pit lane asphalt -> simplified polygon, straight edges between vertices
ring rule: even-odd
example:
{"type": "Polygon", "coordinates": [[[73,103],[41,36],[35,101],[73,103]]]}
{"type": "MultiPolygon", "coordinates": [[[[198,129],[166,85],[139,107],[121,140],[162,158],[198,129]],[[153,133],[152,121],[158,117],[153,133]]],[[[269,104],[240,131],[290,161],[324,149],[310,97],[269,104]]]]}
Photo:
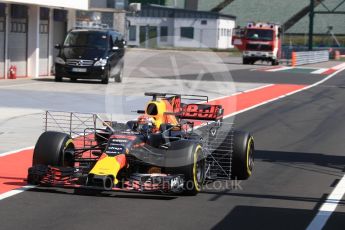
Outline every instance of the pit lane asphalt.
{"type": "MultiPolygon", "coordinates": [[[[74,195],[72,191],[60,189],[34,189],[4,200],[0,202],[1,229],[145,229],[305,229],[314,217],[322,203],[344,173],[345,165],[344,119],[345,107],[343,100],[345,96],[345,74],[341,73],[323,84],[313,88],[249,111],[236,116],[235,122],[237,128],[251,131],[255,138],[257,152],[255,170],[250,180],[241,182],[237,189],[225,189],[225,185],[220,189],[209,188],[195,197],[164,196],[117,193],[99,196],[74,195]]],[[[233,72],[233,78],[245,82],[264,82],[281,81],[282,73],[262,73],[246,71],[233,72]]],[[[342,200],[336,211],[332,216],[325,229],[343,229],[345,225],[345,201],[342,200]]],[[[321,76],[294,75],[286,75],[287,83],[305,84],[320,80],[321,76]]]]}

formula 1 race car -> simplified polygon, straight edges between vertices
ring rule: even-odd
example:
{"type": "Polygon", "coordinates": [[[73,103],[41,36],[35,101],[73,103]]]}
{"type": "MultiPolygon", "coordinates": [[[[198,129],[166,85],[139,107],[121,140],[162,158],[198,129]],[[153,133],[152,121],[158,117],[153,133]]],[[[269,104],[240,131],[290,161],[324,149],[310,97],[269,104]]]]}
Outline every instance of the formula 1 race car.
{"type": "Polygon", "coordinates": [[[145,93],[146,96],[153,97],[144,110],[135,111],[140,115],[137,120],[121,123],[110,121],[103,121],[99,115],[93,114],[84,114],[46,111],[45,116],[45,131],[39,138],[35,146],[32,165],[28,172],[28,183],[37,185],[81,189],[92,189],[92,191],[113,191],[154,192],[196,195],[202,188],[205,183],[217,180],[248,179],[252,173],[254,160],[254,139],[248,132],[234,130],[231,124],[223,123],[223,115],[224,111],[221,105],[210,103],[207,96],[185,95],[154,93],[145,93]]]}

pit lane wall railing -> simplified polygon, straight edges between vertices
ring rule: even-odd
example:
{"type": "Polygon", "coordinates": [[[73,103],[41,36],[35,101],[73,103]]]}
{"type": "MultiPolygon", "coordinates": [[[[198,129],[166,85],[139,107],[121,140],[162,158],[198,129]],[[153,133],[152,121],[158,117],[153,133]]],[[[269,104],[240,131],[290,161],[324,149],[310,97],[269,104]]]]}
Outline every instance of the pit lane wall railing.
{"type": "Polygon", "coordinates": [[[323,51],[312,51],[296,52],[292,52],[291,65],[292,66],[298,66],[303,65],[316,63],[325,62],[329,61],[330,59],[329,51],[325,50],[323,51]]]}

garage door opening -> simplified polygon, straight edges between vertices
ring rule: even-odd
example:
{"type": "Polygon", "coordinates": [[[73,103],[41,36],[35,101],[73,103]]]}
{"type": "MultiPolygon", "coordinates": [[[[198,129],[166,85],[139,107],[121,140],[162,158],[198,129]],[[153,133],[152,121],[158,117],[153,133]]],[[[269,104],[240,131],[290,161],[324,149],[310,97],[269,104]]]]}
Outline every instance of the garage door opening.
{"type": "Polygon", "coordinates": [[[5,13],[6,5],[2,3],[0,3],[0,79],[4,79],[5,77],[5,36],[6,18],[5,13]]]}
{"type": "Polygon", "coordinates": [[[14,65],[17,69],[17,77],[27,77],[27,42],[28,20],[28,7],[23,5],[11,5],[11,13],[10,32],[8,36],[8,46],[9,66],[14,65]]]}
{"type": "Polygon", "coordinates": [[[40,8],[40,15],[39,36],[40,46],[39,59],[40,57],[39,64],[39,75],[42,76],[48,76],[50,71],[49,70],[49,18],[50,10],[47,8],[40,8]]]}

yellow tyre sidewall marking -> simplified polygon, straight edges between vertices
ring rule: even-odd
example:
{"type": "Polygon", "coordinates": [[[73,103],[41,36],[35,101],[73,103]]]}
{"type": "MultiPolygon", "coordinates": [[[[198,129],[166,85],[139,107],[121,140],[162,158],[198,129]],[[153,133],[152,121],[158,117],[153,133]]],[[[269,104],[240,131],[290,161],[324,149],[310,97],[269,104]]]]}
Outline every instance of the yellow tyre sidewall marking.
{"type": "MultiPolygon", "coordinates": [[[[68,145],[73,144],[73,139],[68,139],[70,140],[67,140],[63,149],[63,153],[64,155],[64,151],[67,149],[68,145]]],[[[64,166],[65,164],[65,156],[63,156],[63,162],[62,162],[64,166]]]]}
{"type": "Polygon", "coordinates": [[[248,175],[250,176],[252,173],[251,168],[250,170],[249,159],[250,149],[252,144],[254,140],[253,137],[250,137],[247,144],[247,149],[246,153],[247,151],[246,158],[246,166],[248,175]]]}
{"type": "Polygon", "coordinates": [[[193,174],[193,178],[195,186],[195,189],[199,192],[201,190],[201,186],[199,184],[197,180],[197,167],[196,169],[197,163],[199,150],[201,150],[201,146],[199,145],[198,145],[195,151],[194,156],[193,174]]]}
{"type": "Polygon", "coordinates": [[[68,145],[72,143],[73,145],[73,139],[69,139],[66,143],[64,149],[65,150],[68,146],[68,145]]]}

